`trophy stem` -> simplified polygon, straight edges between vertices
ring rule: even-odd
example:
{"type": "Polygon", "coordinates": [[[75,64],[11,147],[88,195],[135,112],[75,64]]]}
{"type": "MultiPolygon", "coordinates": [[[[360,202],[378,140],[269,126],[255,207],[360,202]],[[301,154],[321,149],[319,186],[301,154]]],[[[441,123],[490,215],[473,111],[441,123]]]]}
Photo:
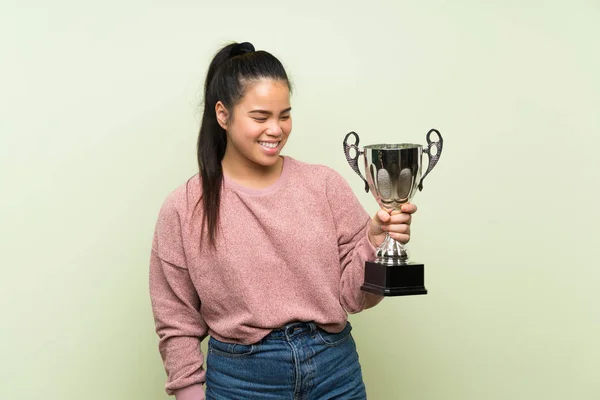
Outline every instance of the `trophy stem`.
{"type": "Polygon", "coordinates": [[[395,265],[408,265],[409,257],[408,251],[405,245],[395,240],[387,233],[385,238],[381,245],[377,248],[375,262],[378,263],[392,266],[395,265]]]}

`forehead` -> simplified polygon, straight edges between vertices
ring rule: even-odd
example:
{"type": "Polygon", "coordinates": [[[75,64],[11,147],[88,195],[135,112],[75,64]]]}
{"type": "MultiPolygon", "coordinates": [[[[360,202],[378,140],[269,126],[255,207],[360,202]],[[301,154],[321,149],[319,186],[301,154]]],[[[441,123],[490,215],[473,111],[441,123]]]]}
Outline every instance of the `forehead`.
{"type": "Polygon", "coordinates": [[[240,100],[239,105],[244,108],[252,108],[259,107],[265,109],[271,109],[275,110],[288,108],[290,103],[290,95],[288,86],[284,81],[265,78],[258,80],[249,82],[246,86],[243,98],[240,100]]]}

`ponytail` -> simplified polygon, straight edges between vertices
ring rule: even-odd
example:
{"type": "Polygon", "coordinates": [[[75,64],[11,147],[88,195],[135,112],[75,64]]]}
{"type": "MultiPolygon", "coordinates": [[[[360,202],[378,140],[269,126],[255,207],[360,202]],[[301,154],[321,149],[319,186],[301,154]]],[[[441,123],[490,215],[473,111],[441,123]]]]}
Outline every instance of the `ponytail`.
{"type": "Polygon", "coordinates": [[[210,64],[206,77],[204,88],[204,109],[197,144],[197,156],[202,192],[201,198],[203,206],[202,221],[202,232],[207,229],[209,244],[214,247],[218,230],[218,226],[223,178],[222,162],[227,144],[227,132],[218,123],[215,109],[217,102],[221,101],[229,112],[229,118],[233,118],[233,108],[243,97],[246,84],[250,81],[262,78],[270,78],[285,81],[291,91],[291,86],[284,68],[278,59],[266,51],[256,51],[251,43],[246,42],[228,44],[218,51],[210,64]]]}

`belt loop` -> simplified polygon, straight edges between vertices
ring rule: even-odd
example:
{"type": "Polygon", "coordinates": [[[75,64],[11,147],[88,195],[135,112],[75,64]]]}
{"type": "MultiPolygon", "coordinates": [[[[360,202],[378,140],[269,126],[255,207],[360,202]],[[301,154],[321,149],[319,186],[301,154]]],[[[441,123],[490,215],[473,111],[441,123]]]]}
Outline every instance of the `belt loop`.
{"type": "Polygon", "coordinates": [[[315,336],[317,331],[317,327],[315,323],[314,322],[310,322],[309,324],[310,328],[310,333],[312,338],[313,337],[315,336]]]}

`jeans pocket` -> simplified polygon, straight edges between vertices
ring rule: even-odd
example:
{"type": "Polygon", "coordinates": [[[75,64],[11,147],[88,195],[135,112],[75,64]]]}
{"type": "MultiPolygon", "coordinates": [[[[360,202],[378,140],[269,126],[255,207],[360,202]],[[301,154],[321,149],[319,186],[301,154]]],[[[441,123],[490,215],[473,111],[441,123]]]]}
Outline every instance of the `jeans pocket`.
{"type": "Polygon", "coordinates": [[[228,357],[242,357],[247,356],[253,354],[256,350],[257,345],[254,344],[248,345],[233,343],[226,343],[210,337],[208,344],[208,348],[209,352],[218,355],[228,357]]]}
{"type": "Polygon", "coordinates": [[[318,340],[327,346],[333,347],[338,346],[344,343],[351,338],[351,333],[352,327],[350,323],[351,322],[347,322],[343,330],[338,333],[330,333],[321,329],[317,329],[317,335],[318,340]]]}

